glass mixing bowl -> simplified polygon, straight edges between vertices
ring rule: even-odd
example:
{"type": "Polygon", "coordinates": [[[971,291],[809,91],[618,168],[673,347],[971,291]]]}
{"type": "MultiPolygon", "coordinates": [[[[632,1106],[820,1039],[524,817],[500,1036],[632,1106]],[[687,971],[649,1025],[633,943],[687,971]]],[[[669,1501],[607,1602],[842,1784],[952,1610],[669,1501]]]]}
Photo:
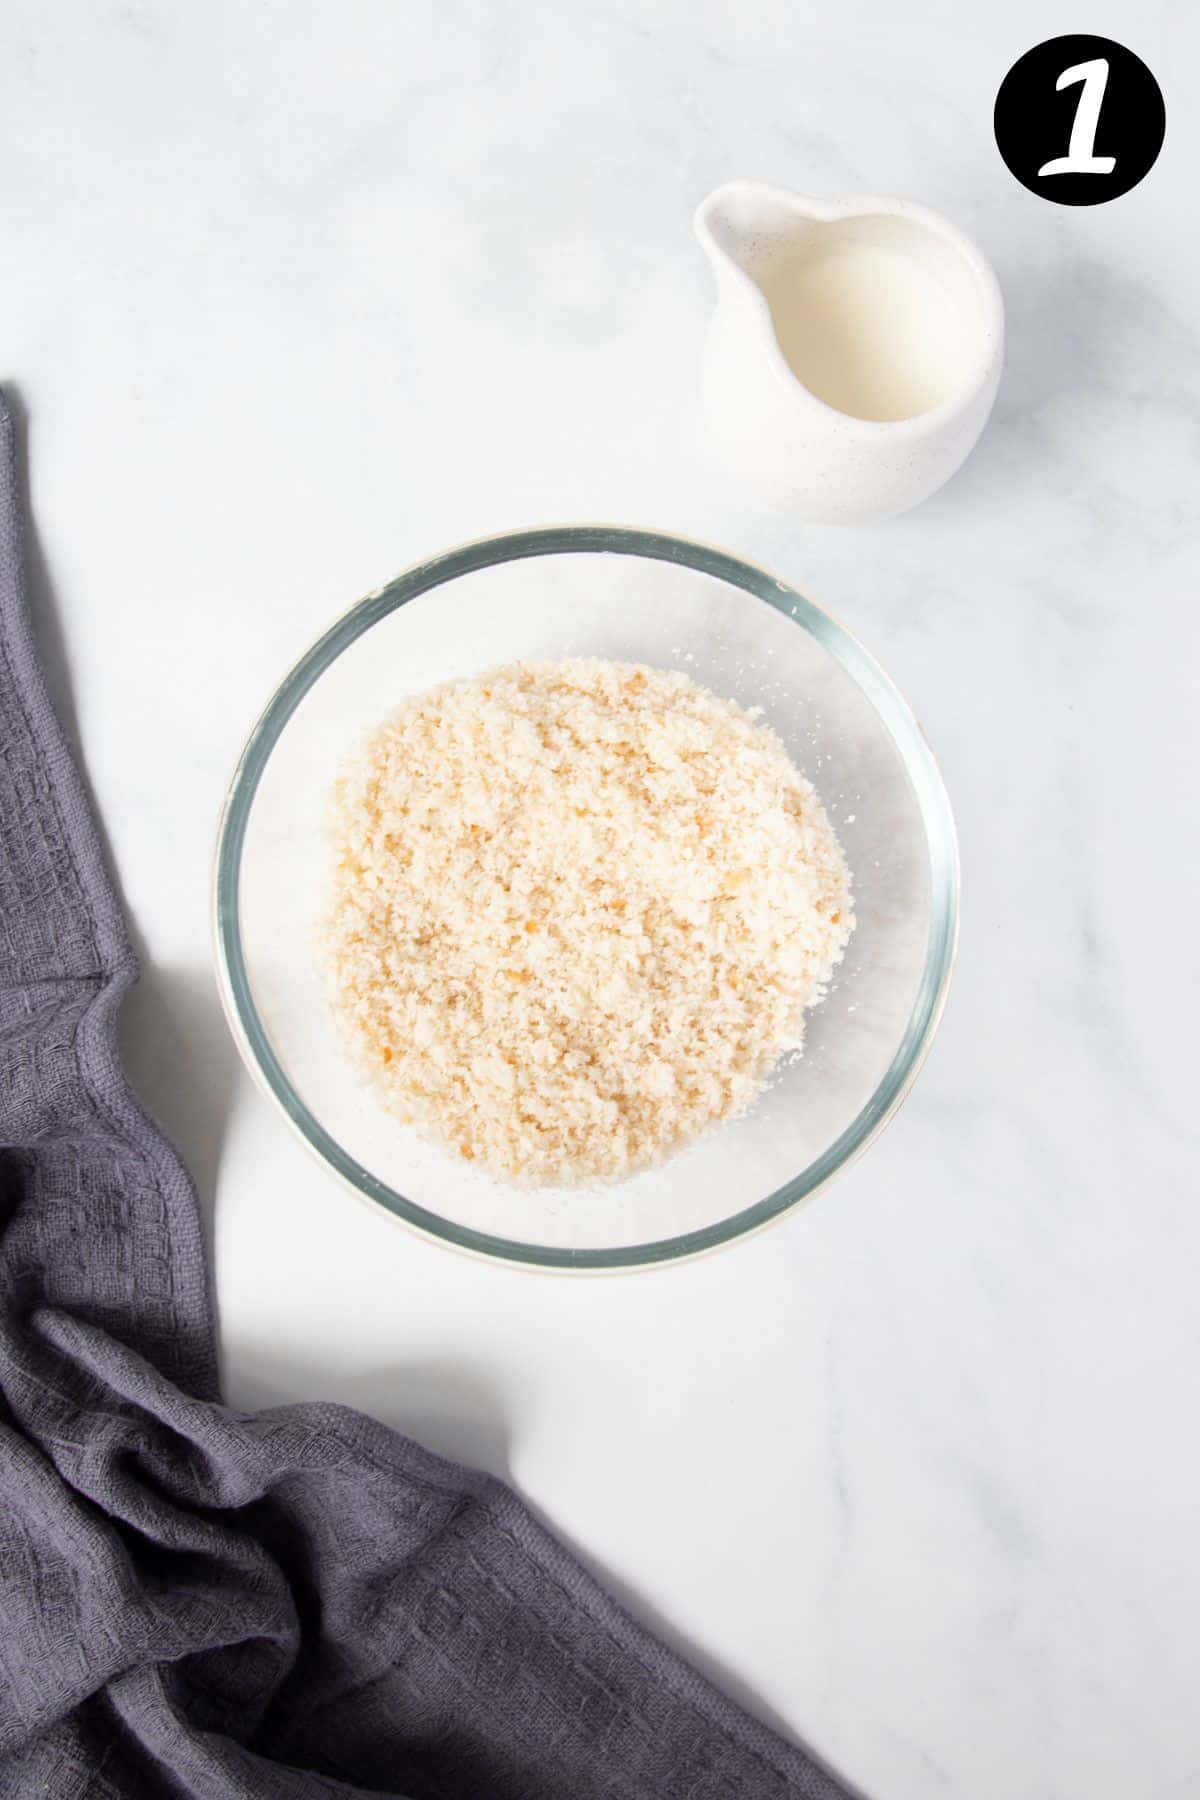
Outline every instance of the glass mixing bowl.
{"type": "Polygon", "coordinates": [[[350,610],[295,664],[253,730],[233,779],[219,833],[215,888],[217,963],[228,1019],[251,1071],[310,1148],[359,1195],[423,1233],[460,1248],[521,1265],[577,1271],[634,1268],[695,1255],[767,1225],[817,1191],[865,1149],[900,1105],[927,1051],[944,1003],[957,938],[958,870],[953,816],[935,762],[905,702],[867,653],[826,613],[764,572],[714,548],[652,532],[590,525],[526,530],[466,545],[413,568],[350,610]],[[754,1107],[657,1168],[613,1186],[525,1191],[506,1187],[422,1139],[384,1112],[347,1059],[324,997],[317,941],[328,851],[321,824],[334,775],[358,743],[404,696],[514,660],[589,655],[679,669],[719,695],[759,707],[821,794],[853,871],[857,928],[828,998],[809,1015],[804,1057],[783,1066],[754,1107]]]}

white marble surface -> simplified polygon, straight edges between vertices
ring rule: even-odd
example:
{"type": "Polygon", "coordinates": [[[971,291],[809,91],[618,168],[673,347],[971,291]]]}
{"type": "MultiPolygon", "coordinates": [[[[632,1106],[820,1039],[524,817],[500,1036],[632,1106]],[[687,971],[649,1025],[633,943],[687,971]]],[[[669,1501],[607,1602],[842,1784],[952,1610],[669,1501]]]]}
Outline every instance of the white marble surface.
{"type": "Polygon", "coordinates": [[[991,98],[1012,60],[1054,27],[1034,0],[966,10],[948,0],[557,5],[327,0],[312,6],[8,0],[0,17],[0,367],[28,408],[38,554],[93,782],[148,964],[125,1028],[140,1084],[189,1154],[212,1211],[228,1390],[239,1404],[333,1395],[511,1477],[640,1612],[784,1729],[806,1737],[877,1800],[1184,1800],[1200,1791],[1200,1493],[1194,998],[1200,264],[1195,228],[1197,13],[1169,0],[1094,5],[1065,23],[1119,35],[1156,68],[1168,98],[1168,146],[1139,191],[1095,211],[1046,207],[1012,182],[990,139],[991,98]],[[498,527],[578,516],[627,520],[712,538],[769,565],[846,618],[906,689],[940,754],[962,828],[966,897],[960,970],[939,1044],[903,1115],[872,1153],[812,1208],[759,1240],[683,1270],[587,1284],[509,1274],[425,1246],[348,1201],[303,1154],[237,1068],[209,977],[208,872],[218,805],[243,733],[285,664],[336,611],[419,554],[498,527]],[[943,495],[903,521],[842,535],[753,514],[709,477],[693,448],[694,378],[711,292],[688,215],[709,186],[741,172],[808,189],[905,191],[959,220],[993,256],[1009,305],[1010,360],[995,418],[972,462],[943,495]]]}

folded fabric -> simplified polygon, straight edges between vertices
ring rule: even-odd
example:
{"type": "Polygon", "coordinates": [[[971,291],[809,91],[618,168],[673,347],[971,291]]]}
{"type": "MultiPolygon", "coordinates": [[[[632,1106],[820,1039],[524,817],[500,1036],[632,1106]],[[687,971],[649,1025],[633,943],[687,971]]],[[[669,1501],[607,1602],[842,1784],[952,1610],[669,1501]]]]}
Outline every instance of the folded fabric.
{"type": "Polygon", "coordinates": [[[632,1621],[496,1480],[449,1464],[365,1417],[332,1405],[300,1405],[247,1416],[220,1404],[212,1318],[194,1188],[175,1154],[133,1098],[118,1064],[113,1023],[136,967],[76,768],[48,700],[25,605],[12,421],[0,396],[0,1796],[17,1800],[391,1796],[413,1800],[586,1800],[795,1800],[836,1800],[848,1791],[807,1756],[746,1715],[632,1621]]]}

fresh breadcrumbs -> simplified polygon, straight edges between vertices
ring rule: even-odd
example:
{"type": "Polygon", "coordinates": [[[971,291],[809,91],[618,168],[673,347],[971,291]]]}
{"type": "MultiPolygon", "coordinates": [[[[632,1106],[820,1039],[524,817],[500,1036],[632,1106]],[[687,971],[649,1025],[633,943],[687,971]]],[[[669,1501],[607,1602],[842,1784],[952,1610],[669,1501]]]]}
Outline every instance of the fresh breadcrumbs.
{"type": "Polygon", "coordinates": [[[522,1185],[613,1180],[647,1167],[750,1104],[782,1053],[801,1045],[804,1010],[819,1001],[853,929],[848,870],[819,798],[760,719],[672,672],[601,660],[520,663],[407,700],[376,732],[337,784],[333,808],[334,878],[325,934],[332,1001],[356,1055],[392,1112],[498,1177],[522,1185]]]}

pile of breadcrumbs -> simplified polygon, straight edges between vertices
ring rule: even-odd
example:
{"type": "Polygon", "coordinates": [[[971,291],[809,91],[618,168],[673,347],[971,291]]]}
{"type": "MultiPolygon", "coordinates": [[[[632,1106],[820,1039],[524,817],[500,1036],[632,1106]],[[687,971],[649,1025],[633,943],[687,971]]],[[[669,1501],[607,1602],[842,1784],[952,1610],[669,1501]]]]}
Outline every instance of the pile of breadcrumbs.
{"type": "Polygon", "coordinates": [[[648,1166],[750,1103],[783,1051],[800,1046],[804,1010],[819,1000],[853,929],[848,870],[815,791],[757,716],[698,687],[682,674],[595,659],[516,664],[409,700],[375,733],[336,786],[333,812],[334,878],[325,934],[332,1001],[356,1054],[390,1110],[499,1177],[527,1185],[618,1178],[648,1166]]]}

